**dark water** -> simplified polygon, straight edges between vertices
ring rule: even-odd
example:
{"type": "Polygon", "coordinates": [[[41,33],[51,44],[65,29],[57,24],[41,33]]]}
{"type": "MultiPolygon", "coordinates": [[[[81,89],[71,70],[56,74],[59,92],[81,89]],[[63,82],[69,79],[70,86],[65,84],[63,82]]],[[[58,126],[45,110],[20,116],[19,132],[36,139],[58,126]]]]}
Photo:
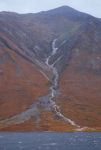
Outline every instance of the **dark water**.
{"type": "Polygon", "coordinates": [[[36,133],[30,132],[32,133],[0,133],[0,150],[101,150],[101,133],[51,133],[47,132],[41,133],[36,133]]]}

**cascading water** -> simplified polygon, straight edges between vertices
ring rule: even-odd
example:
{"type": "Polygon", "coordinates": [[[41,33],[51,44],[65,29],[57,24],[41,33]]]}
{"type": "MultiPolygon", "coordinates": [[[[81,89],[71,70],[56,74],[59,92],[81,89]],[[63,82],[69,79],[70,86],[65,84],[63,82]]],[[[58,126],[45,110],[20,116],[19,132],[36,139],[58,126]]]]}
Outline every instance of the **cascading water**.
{"type": "MultiPolygon", "coordinates": [[[[55,63],[51,64],[50,66],[49,61],[57,52],[58,48],[55,46],[56,44],[57,39],[54,39],[52,43],[52,52],[50,56],[46,59],[46,64],[47,64],[50,69],[51,67],[51,69],[53,73],[54,78],[52,82],[52,85],[50,89],[51,89],[50,96],[49,100],[50,98],[50,104],[52,109],[57,116],[64,121],[69,123],[74,126],[79,127],[81,126],[78,126],[75,122],[70,119],[66,117],[62,114],[61,113],[59,109],[59,106],[57,106],[54,100],[58,92],[56,91],[58,91],[59,81],[59,76],[56,66],[55,68],[55,63]]],[[[56,60],[55,62],[57,63],[59,61],[56,60]]]]}

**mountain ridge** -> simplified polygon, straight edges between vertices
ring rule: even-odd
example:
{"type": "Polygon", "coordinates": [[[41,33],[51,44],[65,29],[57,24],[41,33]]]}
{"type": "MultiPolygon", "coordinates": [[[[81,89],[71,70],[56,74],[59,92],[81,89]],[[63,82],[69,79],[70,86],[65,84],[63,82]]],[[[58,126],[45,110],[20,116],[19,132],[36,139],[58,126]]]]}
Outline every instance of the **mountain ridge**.
{"type": "MultiPolygon", "coordinates": [[[[13,14],[23,15],[29,14],[33,15],[37,14],[48,13],[54,11],[52,12],[56,11],[60,11],[60,13],[63,9],[64,12],[69,12],[74,11],[74,13],[77,12],[75,13],[79,12],[77,13],[82,13],[82,14],[91,16],[95,18],[98,18],[96,17],[95,17],[92,15],[88,13],[83,12],[69,6],[65,5],[58,7],[48,10],[36,12],[30,13],[21,13],[9,11],[1,11],[0,13],[3,14],[3,13],[8,14],[6,13],[11,14],[15,13],[13,14]]],[[[98,19],[100,19],[99,17],[98,19]]]]}
{"type": "Polygon", "coordinates": [[[100,90],[101,80],[100,76],[101,72],[101,27],[101,23],[99,19],[87,14],[79,12],[67,6],[62,7],[47,11],[33,14],[28,14],[4,13],[0,13],[0,69],[1,83],[0,92],[1,98],[0,100],[2,104],[0,110],[1,108],[1,118],[4,118],[0,122],[1,130],[16,130],[20,128],[22,129],[23,123],[24,121],[25,131],[26,129],[26,121],[28,125],[28,130],[54,130],[59,131],[59,129],[63,131],[70,130],[75,130],[75,128],[87,126],[89,130],[89,128],[100,128],[100,124],[101,120],[99,116],[100,112],[99,106],[101,105],[100,99],[101,97],[100,90]],[[16,107],[16,114],[13,109],[12,112],[4,112],[4,107],[6,110],[9,105],[16,107]],[[17,106],[21,103],[17,99],[17,97],[25,102],[18,108],[17,106]],[[9,104],[5,95],[6,95],[10,95],[9,104]],[[97,124],[96,122],[93,126],[93,120],[96,120],[97,124]],[[7,80],[8,76],[10,79],[9,83],[7,80]],[[15,89],[13,93],[12,92],[13,87],[15,89]],[[95,113],[91,111],[95,109],[95,113]],[[12,83],[10,88],[10,83],[12,83]],[[25,94],[27,95],[25,99],[25,94]],[[16,100],[14,101],[14,96],[16,100]],[[7,83],[7,86],[4,85],[7,83]],[[32,71],[34,74],[32,75],[32,71]],[[85,112],[83,111],[85,108],[85,112]],[[39,84],[38,79],[40,82],[39,84]],[[28,87],[30,90],[29,92],[28,87]],[[43,95],[48,94],[45,96],[43,95]],[[26,115],[25,117],[24,112],[26,115]],[[73,108],[74,112],[72,110],[73,108]]]}

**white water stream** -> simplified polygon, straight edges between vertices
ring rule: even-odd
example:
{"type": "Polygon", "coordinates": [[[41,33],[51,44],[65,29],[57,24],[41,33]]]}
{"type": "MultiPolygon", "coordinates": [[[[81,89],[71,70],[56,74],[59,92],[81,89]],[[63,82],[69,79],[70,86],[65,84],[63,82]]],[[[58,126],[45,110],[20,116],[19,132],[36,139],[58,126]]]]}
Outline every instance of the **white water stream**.
{"type": "MultiPolygon", "coordinates": [[[[56,43],[57,39],[54,39],[52,43],[52,52],[50,56],[46,59],[46,63],[49,68],[51,68],[51,69],[53,73],[54,78],[52,82],[52,85],[50,89],[51,89],[50,96],[49,100],[50,98],[50,104],[52,109],[57,116],[64,121],[69,123],[73,126],[79,127],[81,126],[78,126],[75,122],[68,118],[63,115],[60,111],[59,106],[57,106],[55,100],[54,100],[57,94],[57,92],[59,84],[59,75],[57,70],[55,66],[55,63],[51,64],[50,66],[49,61],[57,52],[58,48],[56,47],[56,43]]],[[[60,58],[55,61],[57,63],[58,62],[60,58]]]]}

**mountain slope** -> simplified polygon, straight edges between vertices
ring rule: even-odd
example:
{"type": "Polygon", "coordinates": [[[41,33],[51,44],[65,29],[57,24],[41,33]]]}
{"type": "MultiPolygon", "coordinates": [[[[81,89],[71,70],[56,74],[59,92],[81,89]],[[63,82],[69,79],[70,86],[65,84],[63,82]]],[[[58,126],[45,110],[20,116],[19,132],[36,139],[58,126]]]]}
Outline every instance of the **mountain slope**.
{"type": "Polygon", "coordinates": [[[87,14],[79,12],[66,6],[35,14],[20,14],[8,12],[0,12],[0,17],[0,88],[1,120],[0,122],[1,130],[19,130],[23,131],[30,130],[49,130],[62,131],[73,130],[76,128],[89,127],[85,129],[92,130],[93,127],[95,130],[100,128],[101,121],[100,117],[101,99],[101,93],[100,95],[101,86],[101,24],[100,20],[87,14]],[[15,108],[7,112],[3,110],[13,107],[15,108]]]}

